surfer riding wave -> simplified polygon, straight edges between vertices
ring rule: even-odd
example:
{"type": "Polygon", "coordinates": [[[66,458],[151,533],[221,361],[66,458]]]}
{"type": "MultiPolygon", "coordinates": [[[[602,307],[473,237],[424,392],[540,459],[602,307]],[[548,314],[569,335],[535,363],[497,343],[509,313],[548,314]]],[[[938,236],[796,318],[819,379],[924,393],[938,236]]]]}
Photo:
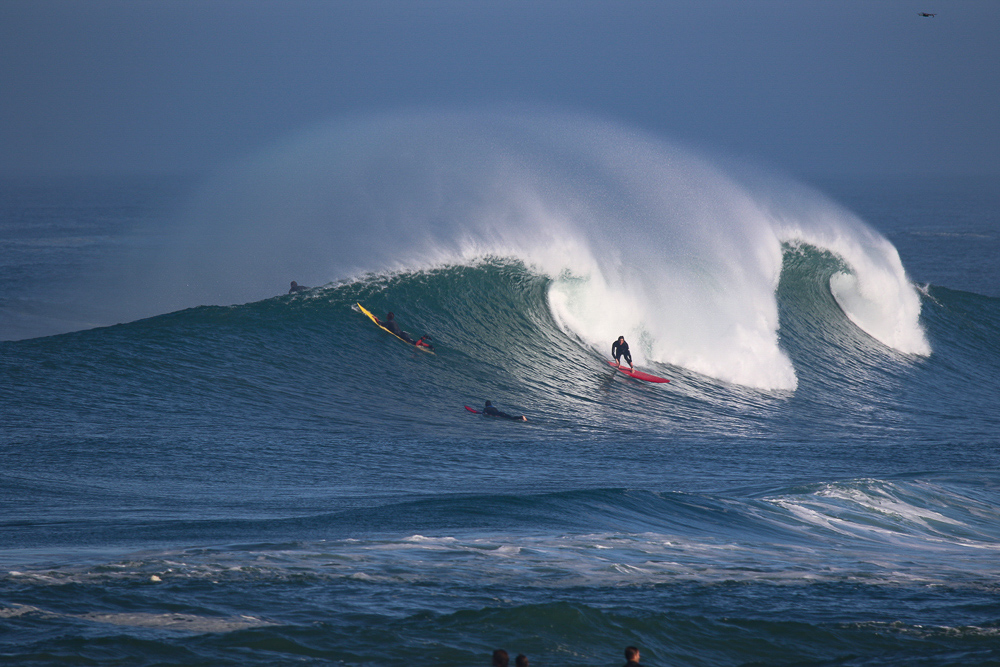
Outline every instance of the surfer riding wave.
{"type": "Polygon", "coordinates": [[[621,359],[623,356],[629,365],[630,369],[634,371],[634,367],[632,361],[628,344],[625,340],[624,336],[622,335],[612,344],[612,355],[617,365],[620,369],[621,359]]]}

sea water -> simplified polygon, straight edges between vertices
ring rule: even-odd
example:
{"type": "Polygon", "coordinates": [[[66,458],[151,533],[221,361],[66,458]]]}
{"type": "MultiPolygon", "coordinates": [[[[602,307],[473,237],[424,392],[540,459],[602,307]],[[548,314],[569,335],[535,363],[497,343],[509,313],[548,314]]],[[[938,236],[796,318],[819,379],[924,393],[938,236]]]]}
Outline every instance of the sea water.
{"type": "Polygon", "coordinates": [[[1000,660],[1000,191],[992,181],[840,179],[803,185],[757,181],[647,138],[612,130],[486,135],[473,149],[449,140],[472,130],[463,120],[459,132],[406,132],[395,122],[323,133],[324,163],[300,146],[282,148],[220,179],[8,180],[0,188],[0,657],[13,665],[487,664],[494,648],[528,655],[533,665],[616,665],[634,644],[647,665],[994,664],[1000,660]],[[611,342],[626,334],[639,367],[671,379],[668,385],[643,384],[606,368],[611,342]],[[436,355],[415,351],[371,325],[357,303],[380,315],[390,310],[410,333],[432,335],[436,355]],[[528,422],[495,421],[465,411],[488,399],[528,422]],[[292,279],[312,289],[286,295],[292,279]]]}

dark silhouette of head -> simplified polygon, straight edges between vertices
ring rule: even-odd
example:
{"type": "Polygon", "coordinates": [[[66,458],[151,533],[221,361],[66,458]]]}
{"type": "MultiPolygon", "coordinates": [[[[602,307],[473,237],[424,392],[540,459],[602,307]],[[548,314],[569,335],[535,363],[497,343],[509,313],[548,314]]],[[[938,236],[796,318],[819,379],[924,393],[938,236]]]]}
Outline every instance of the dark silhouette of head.
{"type": "Polygon", "coordinates": [[[393,320],[394,318],[394,313],[392,312],[388,312],[387,316],[387,320],[393,320]]]}
{"type": "Polygon", "coordinates": [[[491,407],[492,405],[492,404],[491,400],[486,400],[485,402],[485,406],[487,407],[491,407]]]}
{"type": "Polygon", "coordinates": [[[627,646],[624,652],[624,655],[627,661],[638,661],[640,653],[637,647],[631,646],[627,646]]]}
{"type": "Polygon", "coordinates": [[[508,667],[509,663],[509,655],[504,649],[498,649],[493,652],[492,661],[493,667],[508,667]]]}
{"type": "Polygon", "coordinates": [[[529,667],[528,657],[520,653],[515,660],[515,667],[529,667]]]}

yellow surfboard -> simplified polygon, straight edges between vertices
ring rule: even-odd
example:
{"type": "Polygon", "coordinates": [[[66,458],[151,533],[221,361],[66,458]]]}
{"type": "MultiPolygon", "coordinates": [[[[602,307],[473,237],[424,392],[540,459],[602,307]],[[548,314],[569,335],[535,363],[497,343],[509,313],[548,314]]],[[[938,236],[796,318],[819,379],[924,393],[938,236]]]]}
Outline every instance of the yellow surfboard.
{"type": "Polygon", "coordinates": [[[357,303],[358,308],[381,329],[401,341],[417,349],[431,354],[435,354],[432,348],[426,345],[414,344],[398,336],[383,326],[376,317],[359,303],[357,303]]]}

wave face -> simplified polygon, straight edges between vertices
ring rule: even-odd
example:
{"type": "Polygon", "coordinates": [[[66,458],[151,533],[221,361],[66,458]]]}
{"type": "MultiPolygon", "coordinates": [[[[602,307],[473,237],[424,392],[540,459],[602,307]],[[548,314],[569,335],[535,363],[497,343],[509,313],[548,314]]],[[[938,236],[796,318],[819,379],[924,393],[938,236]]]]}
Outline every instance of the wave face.
{"type": "Polygon", "coordinates": [[[618,335],[626,335],[638,363],[666,363],[719,379],[761,389],[795,389],[795,368],[779,342],[778,288],[786,245],[806,244],[834,255],[842,264],[830,277],[830,288],[840,308],[868,335],[902,353],[926,356],[931,351],[919,320],[921,303],[892,245],[852,215],[816,194],[791,184],[751,188],[692,154],[647,136],[591,120],[547,114],[501,116],[428,112],[319,127],[215,180],[190,207],[184,227],[156,271],[142,270],[157,280],[140,291],[146,301],[165,284],[172,288],[165,310],[207,303],[244,302],[261,298],[289,274],[313,285],[369,272],[422,270],[494,257],[518,260],[551,280],[546,297],[559,327],[601,352],[618,335]]]}
{"type": "MultiPolygon", "coordinates": [[[[801,244],[784,248],[781,278],[774,294],[781,330],[781,353],[798,371],[797,389],[760,390],[720,381],[687,366],[644,359],[644,367],[673,381],[659,392],[647,384],[626,390],[604,362],[610,355],[610,338],[597,350],[587,339],[568,331],[553,296],[571,280],[541,274],[514,260],[498,260],[368,277],[238,306],[203,306],[113,327],[20,342],[8,368],[17,377],[27,378],[48,357],[64,355],[74,360],[49,387],[45,375],[36,381],[70,405],[66,420],[83,411],[117,423],[130,411],[115,397],[110,413],[91,401],[94,383],[146,405],[176,401],[180,412],[213,414],[213,406],[228,405],[227,421],[237,414],[255,423],[276,424],[318,402],[325,408],[308,419],[323,419],[326,428],[436,433],[443,425],[471,438],[482,433],[452,409],[498,396],[540,420],[557,440],[566,426],[620,437],[632,428],[686,433],[696,423],[702,434],[724,435],[734,428],[763,434],[774,430],[843,433],[846,423],[858,441],[875,442],[884,437],[953,438],[949,415],[962,414],[983,439],[990,431],[992,390],[969,395],[970,381],[996,386],[998,317],[996,300],[938,288],[928,289],[924,320],[944,353],[923,357],[902,354],[867,335],[842,311],[830,288],[831,278],[843,272],[843,261],[828,251],[801,244]],[[379,315],[391,310],[414,336],[431,334],[438,349],[436,356],[417,353],[381,331],[356,309],[357,301],[379,315]],[[615,411],[629,417],[626,425],[607,418],[615,411]],[[976,313],[972,329],[965,324],[970,307],[976,313]]],[[[15,409],[8,413],[29,428],[34,419],[52,419],[33,409],[21,417],[15,409]]],[[[62,415],[63,406],[46,404],[46,409],[62,415]]]]}
{"type": "MultiPolygon", "coordinates": [[[[43,356],[62,353],[81,359],[100,358],[107,345],[122,350],[121,371],[137,387],[119,389],[144,393],[137,385],[146,385],[154,402],[165,392],[196,412],[198,399],[213,403],[221,393],[244,395],[256,411],[274,402],[295,413],[298,401],[311,400],[317,391],[339,411],[332,424],[396,423],[401,414],[439,426],[452,407],[504,393],[539,417],[556,422],[606,427],[607,410],[621,410],[654,427],[665,420],[692,419],[721,434],[747,410],[778,414],[782,423],[843,428],[844,420],[857,419],[877,434],[887,428],[905,428],[913,410],[966,410],[967,378],[976,377],[992,386],[991,365],[978,358],[976,341],[946,358],[907,356],[870,338],[843,313],[830,289],[831,278],[843,271],[843,261],[824,250],[800,245],[785,247],[781,278],[774,295],[781,326],[781,353],[806,381],[794,390],[757,390],[736,384],[724,384],[687,366],[642,359],[644,367],[673,381],[666,392],[617,393],[614,373],[605,366],[613,336],[597,345],[567,329],[561,309],[551,306],[572,279],[539,274],[518,261],[498,259],[428,270],[369,276],[340,284],[238,306],[204,306],[114,327],[24,342],[26,351],[43,356]],[[379,315],[391,310],[415,337],[429,333],[439,349],[435,358],[414,352],[372,325],[355,307],[357,301],[379,315]],[[903,389],[922,385],[954,384],[954,394],[917,392],[871,423],[871,409],[903,389]],[[198,368],[216,368],[203,383],[192,381],[188,373],[198,368]],[[231,371],[218,368],[218,359],[231,359],[231,371]],[[379,386],[376,378],[395,378],[388,387],[379,386]],[[146,369],[150,376],[131,377],[138,369],[146,369]],[[273,384],[283,388],[275,396],[269,390],[273,384]]],[[[965,294],[936,288],[928,296],[932,309],[925,320],[946,328],[958,325],[948,304],[965,294]]],[[[90,399],[87,382],[109,383],[108,368],[93,360],[90,370],[70,381],[84,402],[90,399]]],[[[996,304],[985,296],[977,311],[994,327],[996,304]]],[[[941,333],[945,345],[956,345],[956,338],[941,333]]],[[[14,372],[27,372],[15,363],[14,372]]]]}

